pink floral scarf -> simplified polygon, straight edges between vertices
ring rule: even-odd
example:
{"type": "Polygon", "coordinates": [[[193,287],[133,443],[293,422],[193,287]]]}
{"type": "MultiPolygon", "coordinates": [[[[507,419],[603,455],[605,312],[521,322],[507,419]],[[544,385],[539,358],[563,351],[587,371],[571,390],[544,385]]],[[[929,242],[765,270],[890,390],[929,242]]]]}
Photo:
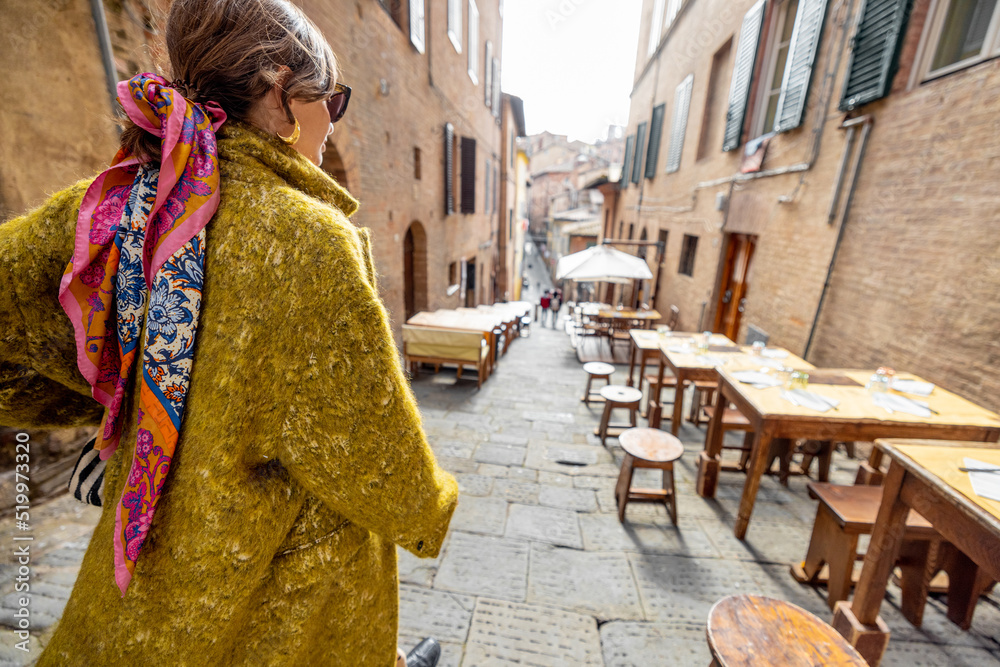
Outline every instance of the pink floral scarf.
{"type": "Polygon", "coordinates": [[[107,407],[96,446],[102,460],[109,459],[118,447],[122,429],[120,418],[129,380],[135,375],[140,398],[135,453],[116,508],[115,547],[115,580],[124,598],[158,502],[179,437],[189,383],[204,278],[205,228],[220,204],[220,181],[215,132],[227,117],[216,103],[199,104],[188,101],[159,75],[141,74],[118,84],[118,98],[128,117],[142,129],[162,138],[162,158],[158,165],[141,161],[122,149],[87,190],[79,211],[74,252],[60,283],[59,300],[74,326],[79,368],[92,387],[93,397],[107,407]],[[141,354],[141,372],[135,370],[141,354]]]}

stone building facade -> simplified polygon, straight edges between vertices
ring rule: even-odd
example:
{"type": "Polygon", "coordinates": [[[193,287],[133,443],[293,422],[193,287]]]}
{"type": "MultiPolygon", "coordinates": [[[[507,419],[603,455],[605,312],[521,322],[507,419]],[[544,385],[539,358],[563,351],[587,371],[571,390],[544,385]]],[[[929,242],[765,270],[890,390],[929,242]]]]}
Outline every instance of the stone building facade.
{"type": "Polygon", "coordinates": [[[742,340],[751,325],[820,366],[864,368],[885,365],[912,371],[994,409],[1000,407],[1000,258],[1000,207],[994,182],[1000,151],[1000,61],[1000,6],[943,0],[877,0],[834,2],[819,0],[644,0],[626,144],[626,164],[617,197],[607,197],[604,236],[618,239],[628,227],[666,244],[666,254],[649,253],[650,265],[663,264],[655,305],[664,313],[673,303],[681,308],[680,326],[686,330],[715,329],[742,340]]]}
{"type": "MultiPolygon", "coordinates": [[[[327,36],[340,62],[342,80],[353,88],[351,107],[330,139],[323,166],[362,202],[354,223],[371,228],[381,290],[397,333],[407,316],[420,310],[492,303],[498,293],[499,235],[507,214],[501,201],[502,157],[500,74],[502,30],[502,0],[303,0],[299,3],[327,36]]],[[[9,38],[0,43],[0,57],[4,63],[22,63],[0,90],[0,208],[5,219],[41,201],[48,193],[102,169],[115,152],[117,141],[107,80],[125,78],[144,70],[167,74],[159,30],[170,0],[103,0],[115,71],[110,78],[102,64],[98,21],[88,0],[42,0],[37,3],[3,3],[0,19],[9,38]]]]}

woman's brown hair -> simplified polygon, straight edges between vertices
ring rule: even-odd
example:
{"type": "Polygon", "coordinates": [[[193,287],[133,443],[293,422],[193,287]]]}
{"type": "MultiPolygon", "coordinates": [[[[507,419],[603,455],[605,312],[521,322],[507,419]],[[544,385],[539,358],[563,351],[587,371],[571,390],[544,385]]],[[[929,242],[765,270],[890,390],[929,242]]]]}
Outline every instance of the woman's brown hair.
{"type": "MultiPolygon", "coordinates": [[[[184,96],[195,102],[214,101],[220,105],[230,121],[246,121],[258,101],[276,84],[281,87],[281,102],[290,123],[295,121],[287,102],[291,99],[314,101],[333,95],[337,74],[336,59],[329,45],[319,30],[300,9],[285,0],[173,0],[167,19],[165,39],[173,80],[184,82],[179,87],[184,96]],[[290,72],[282,72],[282,66],[289,68],[290,72]]],[[[122,147],[140,158],[160,161],[160,138],[143,130],[126,118],[121,139],[122,147]]]]}

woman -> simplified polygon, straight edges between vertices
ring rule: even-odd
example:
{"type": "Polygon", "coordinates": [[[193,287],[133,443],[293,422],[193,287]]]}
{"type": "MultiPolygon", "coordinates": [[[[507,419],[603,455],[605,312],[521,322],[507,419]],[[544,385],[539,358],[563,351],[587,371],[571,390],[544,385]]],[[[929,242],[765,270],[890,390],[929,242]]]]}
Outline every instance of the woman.
{"type": "Polygon", "coordinates": [[[335,57],[317,28],[286,0],[173,0],[165,36],[175,82],[144,74],[119,84],[119,98],[129,117],[118,156],[108,172],[56,194],[40,208],[0,228],[0,423],[26,427],[101,426],[94,448],[106,462],[102,514],[60,623],[38,665],[164,664],[173,665],[392,665],[396,659],[397,544],[422,557],[437,556],[458,496],[455,480],[438,467],[424,437],[415,401],[405,381],[377,289],[368,235],[347,220],[359,204],[318,167],[326,139],[345,108],[350,90],[336,84],[335,57]]]}

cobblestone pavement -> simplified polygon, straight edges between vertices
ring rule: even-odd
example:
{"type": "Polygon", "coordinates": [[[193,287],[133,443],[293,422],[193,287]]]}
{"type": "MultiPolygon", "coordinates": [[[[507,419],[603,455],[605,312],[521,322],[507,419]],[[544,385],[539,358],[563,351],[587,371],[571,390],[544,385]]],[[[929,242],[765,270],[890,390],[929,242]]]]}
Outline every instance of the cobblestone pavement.
{"type": "MultiPolygon", "coordinates": [[[[788,563],[803,559],[816,509],[801,478],[792,478],[788,489],[765,477],[746,542],[737,541],[731,533],[744,477],[724,472],[716,500],[704,500],[694,493],[695,458],[703,443],[705,431],[686,424],[681,433],[686,452],[676,467],[679,525],[674,528],[662,506],[630,504],[627,524],[617,522],[613,490],[622,453],[613,438],[605,450],[593,434],[602,408],[580,403],[585,378],[564,333],[534,325],[530,337],[515,341],[491,378],[477,392],[474,378],[455,383],[453,372],[423,373],[413,382],[429,437],[442,465],[458,477],[462,497],[440,557],[421,561],[400,550],[400,645],[407,649],[428,634],[443,642],[442,667],[485,665],[707,665],[711,660],[705,641],[705,620],[714,601],[733,593],[758,593],[788,600],[829,621],[824,591],[800,585],[789,576],[788,563]]],[[[893,632],[884,666],[1000,666],[1000,596],[979,603],[972,629],[964,633],[946,619],[942,599],[930,599],[921,630],[913,627],[899,614],[899,590],[891,586],[882,615],[893,632]]],[[[62,610],[98,514],[65,496],[36,509],[33,616],[34,656],[62,610]]],[[[0,625],[12,624],[14,563],[9,554],[0,559],[0,625]]],[[[0,664],[27,664],[31,658],[13,649],[12,632],[3,630],[0,664]]],[[[858,464],[838,454],[832,480],[850,484],[858,464]]],[[[657,472],[637,471],[637,483],[658,483],[657,472]]],[[[13,527],[8,520],[0,525],[9,536],[13,527]]],[[[625,368],[615,378],[623,383],[625,368]]]]}

